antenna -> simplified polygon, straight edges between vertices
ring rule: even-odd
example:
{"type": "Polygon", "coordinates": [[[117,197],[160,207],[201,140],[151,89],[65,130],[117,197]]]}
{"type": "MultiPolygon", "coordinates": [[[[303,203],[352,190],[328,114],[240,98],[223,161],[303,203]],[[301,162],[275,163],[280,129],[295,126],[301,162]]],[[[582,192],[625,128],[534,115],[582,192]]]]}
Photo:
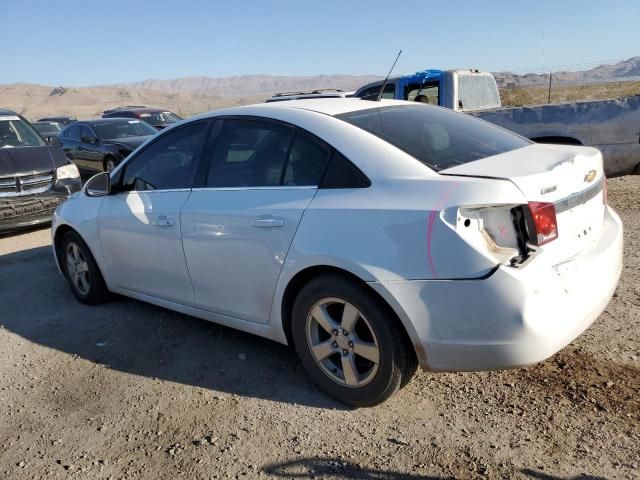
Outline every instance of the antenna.
{"type": "Polygon", "coordinates": [[[398,53],[396,58],[392,65],[390,70],[382,85],[379,93],[376,99],[376,101],[380,101],[389,78],[400,56],[402,52],[402,50],[401,49],[398,53]]]}

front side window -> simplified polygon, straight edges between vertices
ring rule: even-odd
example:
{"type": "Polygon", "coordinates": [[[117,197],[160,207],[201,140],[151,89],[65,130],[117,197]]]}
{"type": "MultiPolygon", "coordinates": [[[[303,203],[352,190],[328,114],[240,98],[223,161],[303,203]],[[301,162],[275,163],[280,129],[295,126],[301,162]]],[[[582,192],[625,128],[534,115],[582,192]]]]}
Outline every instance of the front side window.
{"type": "Polygon", "coordinates": [[[81,125],[77,124],[78,125],[73,125],[69,127],[68,127],[66,135],[68,139],[78,141],[80,140],[81,125]]]}
{"type": "Polygon", "coordinates": [[[81,137],[79,138],[84,139],[81,141],[84,141],[90,139],[95,139],[96,135],[90,127],[86,125],[82,125],[81,132],[81,137]]]}
{"type": "Polygon", "coordinates": [[[25,147],[44,146],[45,144],[39,134],[27,123],[17,116],[0,117],[0,148],[4,149],[6,148],[25,147]]]}
{"type": "Polygon", "coordinates": [[[408,105],[374,108],[341,114],[336,117],[363,129],[396,146],[436,171],[525,147],[532,143],[517,135],[481,120],[445,109],[431,106],[413,104],[408,105]]]}
{"type": "Polygon", "coordinates": [[[121,183],[121,189],[128,191],[185,189],[192,187],[197,160],[197,155],[205,133],[207,122],[197,122],[167,133],[161,136],[150,144],[130,161],[126,164],[121,183]]]}

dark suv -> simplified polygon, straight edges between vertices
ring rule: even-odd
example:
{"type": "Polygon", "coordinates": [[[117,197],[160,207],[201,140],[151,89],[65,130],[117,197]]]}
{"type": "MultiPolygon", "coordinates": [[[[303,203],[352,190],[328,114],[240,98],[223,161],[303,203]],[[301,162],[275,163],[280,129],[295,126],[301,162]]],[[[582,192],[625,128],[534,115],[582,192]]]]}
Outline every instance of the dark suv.
{"type": "Polygon", "coordinates": [[[103,118],[135,118],[143,121],[159,130],[163,129],[172,124],[182,120],[182,118],[172,112],[165,110],[140,106],[127,106],[104,111],[102,117],[103,118]]]}
{"type": "Polygon", "coordinates": [[[25,118],[12,111],[0,109],[0,233],[50,222],[54,211],[71,193],[81,190],[81,181],[77,167],[66,158],[60,146],[48,145],[25,118]]]}

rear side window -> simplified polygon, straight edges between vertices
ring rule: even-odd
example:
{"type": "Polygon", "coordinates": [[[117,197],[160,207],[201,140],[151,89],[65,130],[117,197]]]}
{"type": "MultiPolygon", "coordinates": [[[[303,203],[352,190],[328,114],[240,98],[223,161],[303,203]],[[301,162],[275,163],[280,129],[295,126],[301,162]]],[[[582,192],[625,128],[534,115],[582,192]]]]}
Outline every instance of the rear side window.
{"type": "Polygon", "coordinates": [[[285,170],[282,184],[289,186],[314,186],[319,184],[325,171],[331,155],[331,150],[325,143],[311,137],[300,132],[295,135],[288,155],[288,159],[285,170]]]}
{"type": "Polygon", "coordinates": [[[258,121],[229,119],[224,121],[222,128],[216,142],[206,183],[206,187],[241,187],[274,186],[280,185],[287,154],[294,131],[290,128],[281,125],[258,121]]]}
{"type": "MultiPolygon", "coordinates": [[[[382,84],[365,89],[357,95],[359,98],[376,97],[378,96],[382,87],[382,84]]],[[[384,91],[381,98],[388,99],[395,99],[395,83],[387,83],[385,86],[384,91]]]]}
{"type": "Polygon", "coordinates": [[[226,119],[216,141],[205,187],[214,188],[264,187],[275,186],[317,186],[320,182],[331,157],[332,149],[325,143],[290,126],[250,119],[226,119]]]}
{"type": "Polygon", "coordinates": [[[369,179],[352,163],[348,159],[338,152],[334,151],[328,168],[321,183],[320,188],[328,189],[343,188],[364,188],[368,187],[372,184],[369,179]]]}
{"type": "Polygon", "coordinates": [[[355,111],[337,115],[341,119],[375,135],[399,148],[436,171],[525,147],[532,143],[519,136],[488,123],[469,116],[442,108],[415,104],[411,105],[392,106],[355,111]]]}

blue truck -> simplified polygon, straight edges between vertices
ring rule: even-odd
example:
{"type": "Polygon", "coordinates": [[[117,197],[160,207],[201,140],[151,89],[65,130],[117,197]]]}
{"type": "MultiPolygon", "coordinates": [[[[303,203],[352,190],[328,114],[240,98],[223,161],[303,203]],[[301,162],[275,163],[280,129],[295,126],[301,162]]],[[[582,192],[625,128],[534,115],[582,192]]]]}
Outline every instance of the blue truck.
{"type": "MultiPolygon", "coordinates": [[[[502,107],[498,87],[492,74],[473,69],[461,70],[424,70],[414,74],[389,78],[382,93],[382,98],[418,101],[452,109],[472,115],[515,132],[536,142],[594,146],[602,151],[606,175],[613,176],[635,173],[640,175],[640,95],[624,97],[615,99],[518,107],[502,107]]],[[[352,96],[363,98],[374,98],[379,95],[383,80],[361,86],[352,96]]]]}

